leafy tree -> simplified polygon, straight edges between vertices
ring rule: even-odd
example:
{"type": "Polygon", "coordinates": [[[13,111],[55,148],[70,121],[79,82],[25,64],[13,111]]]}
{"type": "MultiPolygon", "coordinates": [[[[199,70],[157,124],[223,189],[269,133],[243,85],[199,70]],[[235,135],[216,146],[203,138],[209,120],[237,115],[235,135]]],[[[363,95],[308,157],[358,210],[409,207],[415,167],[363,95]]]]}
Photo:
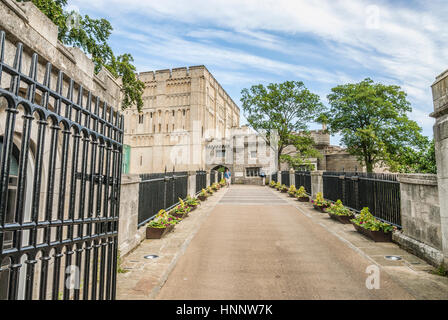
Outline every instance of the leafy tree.
{"type": "Polygon", "coordinates": [[[428,173],[435,174],[437,173],[437,169],[435,151],[435,145],[434,140],[430,140],[426,137],[422,137],[421,141],[417,149],[411,148],[405,148],[399,152],[400,158],[396,162],[394,169],[399,172],[406,173],[428,173]]]}
{"type": "Polygon", "coordinates": [[[252,86],[250,89],[243,89],[241,101],[243,110],[248,123],[256,130],[265,130],[268,140],[273,134],[275,130],[278,135],[278,165],[281,160],[288,162],[291,166],[296,167],[304,163],[304,158],[309,157],[319,157],[320,153],[313,148],[314,143],[308,131],[308,123],[314,121],[317,115],[323,111],[324,107],[320,100],[319,96],[309,91],[301,81],[288,81],[278,84],[271,83],[265,87],[261,84],[252,86]],[[290,145],[294,146],[297,151],[297,155],[282,155],[285,148],[290,145]]]}
{"type": "MultiPolygon", "coordinates": [[[[341,85],[332,89],[332,93],[328,95],[330,106],[329,112],[320,116],[319,121],[328,123],[330,132],[342,134],[342,143],[347,147],[348,151],[365,164],[368,172],[372,172],[375,164],[386,164],[393,170],[397,171],[406,167],[406,161],[410,162],[409,153],[418,153],[425,144],[425,137],[421,135],[422,130],[415,121],[410,120],[406,113],[413,111],[406,97],[406,93],[398,86],[375,83],[368,78],[358,83],[341,85]]],[[[412,161],[418,161],[415,157],[412,161]]]]}
{"type": "Polygon", "coordinates": [[[129,54],[124,54],[116,57],[108,43],[109,38],[113,29],[109,21],[105,19],[93,19],[86,15],[84,17],[80,16],[74,11],[67,11],[63,9],[67,4],[67,0],[32,0],[33,3],[54,23],[58,26],[58,39],[65,45],[78,47],[88,54],[90,54],[95,66],[95,72],[99,72],[103,66],[110,71],[114,76],[122,78],[122,90],[123,94],[122,109],[135,105],[140,112],[143,105],[142,96],[144,88],[144,83],[136,78],[135,74],[136,68],[132,63],[134,58],[129,54]]]}

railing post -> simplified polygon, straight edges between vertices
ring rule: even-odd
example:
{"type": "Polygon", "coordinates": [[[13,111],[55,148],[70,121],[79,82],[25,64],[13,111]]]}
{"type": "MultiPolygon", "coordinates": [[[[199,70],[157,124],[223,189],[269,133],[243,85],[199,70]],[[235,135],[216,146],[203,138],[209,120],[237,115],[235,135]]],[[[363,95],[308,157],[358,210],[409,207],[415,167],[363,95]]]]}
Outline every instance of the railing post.
{"type": "Polygon", "coordinates": [[[187,176],[188,174],[187,183],[187,195],[191,196],[189,197],[194,197],[194,196],[196,193],[196,172],[194,171],[188,171],[187,176]]]}
{"type": "Polygon", "coordinates": [[[166,168],[165,166],[164,181],[164,209],[168,208],[167,207],[167,184],[168,180],[166,168]]]}
{"type": "Polygon", "coordinates": [[[206,187],[210,186],[210,172],[208,171],[206,171],[206,187]]]}
{"type": "Polygon", "coordinates": [[[319,171],[312,171],[311,174],[311,188],[312,198],[314,198],[316,197],[317,193],[322,192],[323,194],[323,171],[317,170],[319,171]]]}
{"type": "Polygon", "coordinates": [[[292,185],[296,186],[295,177],[295,171],[292,167],[290,170],[289,176],[290,174],[289,178],[291,187],[292,185]]]}
{"type": "Polygon", "coordinates": [[[341,183],[341,189],[342,199],[339,199],[344,203],[342,204],[347,205],[346,197],[346,193],[345,172],[344,175],[340,175],[339,178],[339,183],[341,183]]]}
{"type": "Polygon", "coordinates": [[[281,171],[278,171],[277,174],[277,182],[280,182],[278,183],[282,184],[282,176],[281,171]]]}

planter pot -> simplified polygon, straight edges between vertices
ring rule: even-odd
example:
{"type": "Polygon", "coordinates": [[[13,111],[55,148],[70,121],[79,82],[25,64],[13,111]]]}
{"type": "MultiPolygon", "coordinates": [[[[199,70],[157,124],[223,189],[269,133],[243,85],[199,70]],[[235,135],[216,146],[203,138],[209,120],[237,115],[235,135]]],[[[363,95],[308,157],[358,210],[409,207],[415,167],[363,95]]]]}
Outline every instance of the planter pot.
{"type": "Polygon", "coordinates": [[[309,202],[309,197],[299,197],[297,198],[299,202],[309,202]]]}
{"type": "Polygon", "coordinates": [[[376,242],[391,242],[392,240],[392,232],[384,233],[386,232],[380,231],[374,231],[368,230],[362,227],[357,225],[354,223],[352,223],[355,229],[360,233],[371,239],[376,242]]]}
{"type": "Polygon", "coordinates": [[[295,195],[293,194],[289,194],[290,197],[295,197],[295,195]]]}
{"type": "Polygon", "coordinates": [[[174,213],[171,215],[179,219],[183,219],[187,217],[188,217],[188,213],[181,213],[183,214],[178,213],[174,213]]]}
{"type": "Polygon", "coordinates": [[[147,227],[146,230],[146,239],[160,239],[166,234],[170,232],[174,229],[174,225],[169,225],[168,227],[162,228],[157,228],[147,227]]]}
{"type": "Polygon", "coordinates": [[[355,216],[354,215],[350,216],[341,216],[330,213],[328,213],[331,219],[338,221],[343,224],[351,224],[351,222],[350,220],[355,218],[355,216]]]}
{"type": "Polygon", "coordinates": [[[190,212],[194,210],[199,206],[197,205],[193,205],[195,206],[188,206],[191,208],[190,212]]]}
{"type": "Polygon", "coordinates": [[[325,211],[326,207],[316,206],[318,205],[313,205],[314,209],[320,212],[325,213],[325,211]]]}
{"type": "Polygon", "coordinates": [[[281,193],[287,193],[288,190],[281,190],[281,193]]]}
{"type": "Polygon", "coordinates": [[[200,201],[205,201],[207,198],[207,196],[203,196],[199,195],[198,198],[200,201]]]}

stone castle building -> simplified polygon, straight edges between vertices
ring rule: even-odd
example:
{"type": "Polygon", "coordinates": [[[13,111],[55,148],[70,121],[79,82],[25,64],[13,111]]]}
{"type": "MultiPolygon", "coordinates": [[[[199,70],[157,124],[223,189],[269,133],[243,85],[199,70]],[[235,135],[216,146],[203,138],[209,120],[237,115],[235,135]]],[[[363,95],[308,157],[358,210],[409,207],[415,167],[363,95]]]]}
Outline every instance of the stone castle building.
{"type": "Polygon", "coordinates": [[[205,160],[205,144],[212,138],[225,136],[227,130],[239,126],[240,118],[240,109],[204,65],[180,68],[143,72],[138,75],[139,79],[145,83],[145,88],[143,96],[144,105],[140,113],[136,108],[129,109],[124,112],[125,120],[125,132],[124,143],[130,147],[125,155],[125,159],[129,162],[129,173],[133,174],[155,172],[162,172],[166,169],[180,171],[204,169],[206,167],[205,160]]]}
{"type": "MultiPolygon", "coordinates": [[[[256,175],[263,171],[267,173],[276,170],[272,163],[256,161],[257,157],[271,157],[271,150],[264,147],[265,141],[256,137],[256,133],[245,126],[240,127],[240,109],[204,65],[138,73],[138,78],[145,83],[143,98],[144,104],[140,113],[135,107],[124,111],[125,122],[124,151],[124,173],[136,174],[169,171],[210,170],[223,165],[235,172],[234,176],[242,179],[256,175]],[[267,152],[262,155],[258,152],[259,145],[267,152]]],[[[319,159],[309,159],[316,170],[345,171],[362,170],[362,166],[356,159],[340,147],[330,145],[330,135],[324,130],[313,130],[311,134],[316,143],[316,148],[324,155],[319,159]]],[[[281,170],[289,170],[287,163],[281,163],[281,170]]],[[[290,147],[285,152],[294,152],[294,148],[290,147]]]]}

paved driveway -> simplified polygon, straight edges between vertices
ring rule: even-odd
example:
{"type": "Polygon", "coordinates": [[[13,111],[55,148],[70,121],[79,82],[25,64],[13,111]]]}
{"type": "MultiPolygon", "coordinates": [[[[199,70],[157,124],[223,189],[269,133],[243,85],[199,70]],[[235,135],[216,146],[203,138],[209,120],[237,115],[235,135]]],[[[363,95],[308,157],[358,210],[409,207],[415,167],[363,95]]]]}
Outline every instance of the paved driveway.
{"type": "Polygon", "coordinates": [[[383,271],[380,275],[380,289],[366,289],[367,269],[372,263],[323,227],[301,213],[278,193],[264,187],[234,185],[227,192],[202,225],[183,256],[178,261],[167,281],[158,294],[157,299],[355,299],[413,299],[412,295],[383,271]]]}

